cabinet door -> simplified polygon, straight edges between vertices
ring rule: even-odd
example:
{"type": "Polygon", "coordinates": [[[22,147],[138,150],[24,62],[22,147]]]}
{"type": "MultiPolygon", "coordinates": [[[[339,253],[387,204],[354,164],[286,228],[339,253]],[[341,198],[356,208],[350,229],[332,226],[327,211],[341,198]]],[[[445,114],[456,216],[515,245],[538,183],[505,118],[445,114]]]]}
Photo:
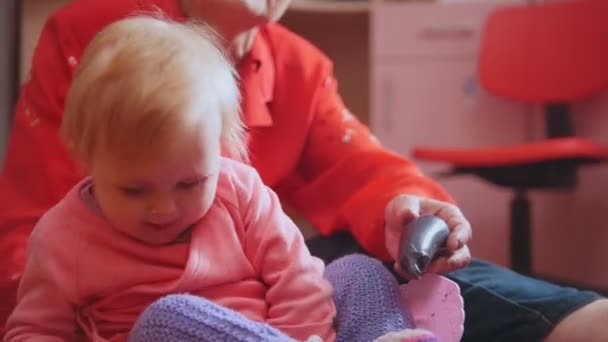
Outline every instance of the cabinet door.
{"type": "MultiPolygon", "coordinates": [[[[403,58],[397,63],[375,64],[372,69],[372,129],[380,141],[389,148],[410,158],[414,146],[478,148],[515,144],[528,141],[529,108],[493,97],[480,90],[475,81],[475,62],[466,58],[410,58],[403,58]]],[[[486,183],[473,176],[439,177],[440,173],[448,169],[446,164],[419,162],[421,169],[441,182],[455,198],[473,224],[478,228],[475,233],[484,244],[477,245],[473,242],[476,255],[484,256],[501,263],[508,258],[508,245],[508,214],[510,191],[486,183]],[[504,237],[496,239],[497,234],[504,237]]]]}
{"type": "Polygon", "coordinates": [[[389,147],[405,155],[409,155],[413,146],[477,148],[528,142],[529,113],[531,107],[500,99],[486,93],[478,87],[475,75],[474,64],[470,60],[454,58],[442,60],[430,60],[404,59],[399,63],[375,65],[373,69],[372,100],[373,115],[372,128],[377,136],[389,147]]]}
{"type": "Polygon", "coordinates": [[[450,2],[446,0],[438,2],[410,2],[388,1],[374,2],[371,9],[371,56],[376,59],[398,59],[409,56],[432,56],[436,57],[457,56],[474,56],[480,40],[485,19],[493,10],[501,6],[526,3],[526,0],[497,0],[493,1],[473,0],[450,2]]]}

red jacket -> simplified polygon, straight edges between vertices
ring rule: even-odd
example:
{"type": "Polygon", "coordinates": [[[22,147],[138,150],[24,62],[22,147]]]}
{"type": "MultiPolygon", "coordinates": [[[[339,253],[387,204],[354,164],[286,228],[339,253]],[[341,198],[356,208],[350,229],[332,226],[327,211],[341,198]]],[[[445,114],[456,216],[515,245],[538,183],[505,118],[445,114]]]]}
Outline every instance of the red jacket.
{"type": "MultiPolygon", "coordinates": [[[[366,250],[383,259],[389,258],[384,246],[383,221],[385,204],[397,194],[408,193],[448,200],[448,195],[435,183],[422,175],[412,163],[378,145],[368,129],[349,113],[339,96],[330,60],[308,42],[279,25],[273,24],[260,28],[252,50],[239,64],[244,118],[251,130],[250,147],[252,164],[259,172],[264,182],[272,187],[284,201],[298,210],[322,234],[330,234],[340,230],[349,230],[366,250]]],[[[98,31],[113,21],[138,12],[159,8],[173,19],[184,20],[175,0],[78,0],[55,12],[46,23],[34,54],[30,78],[21,91],[0,184],[0,322],[13,308],[17,282],[24,265],[26,240],[36,221],[74,185],[84,176],[68,155],[58,136],[64,102],[73,72],[86,45],[98,31]]]]}

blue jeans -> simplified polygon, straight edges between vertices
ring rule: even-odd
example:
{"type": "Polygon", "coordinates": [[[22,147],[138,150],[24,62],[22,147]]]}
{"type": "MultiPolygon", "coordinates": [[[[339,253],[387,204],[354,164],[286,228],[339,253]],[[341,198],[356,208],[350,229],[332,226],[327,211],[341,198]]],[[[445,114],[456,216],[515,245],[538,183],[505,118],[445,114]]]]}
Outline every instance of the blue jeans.
{"type": "MultiPolygon", "coordinates": [[[[577,309],[602,297],[598,293],[560,286],[521,275],[499,266],[479,260],[474,260],[467,268],[448,274],[447,277],[454,281],[460,286],[465,305],[465,328],[462,342],[521,341],[539,341],[550,333],[554,326],[561,320],[577,309]]],[[[315,237],[306,242],[313,254],[329,262],[342,255],[363,252],[361,248],[349,234],[343,233],[328,237],[315,237]]]]}

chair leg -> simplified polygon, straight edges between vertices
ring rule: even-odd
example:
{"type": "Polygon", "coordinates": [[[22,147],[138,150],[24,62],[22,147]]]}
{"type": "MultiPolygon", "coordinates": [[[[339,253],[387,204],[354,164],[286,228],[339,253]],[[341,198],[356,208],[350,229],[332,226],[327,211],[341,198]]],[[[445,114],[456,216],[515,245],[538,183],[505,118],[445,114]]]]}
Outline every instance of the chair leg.
{"type": "Polygon", "coordinates": [[[516,272],[529,275],[531,272],[531,250],[530,215],[530,202],[524,189],[517,190],[511,202],[510,212],[511,216],[510,220],[511,230],[510,250],[511,254],[511,267],[516,272]]]}

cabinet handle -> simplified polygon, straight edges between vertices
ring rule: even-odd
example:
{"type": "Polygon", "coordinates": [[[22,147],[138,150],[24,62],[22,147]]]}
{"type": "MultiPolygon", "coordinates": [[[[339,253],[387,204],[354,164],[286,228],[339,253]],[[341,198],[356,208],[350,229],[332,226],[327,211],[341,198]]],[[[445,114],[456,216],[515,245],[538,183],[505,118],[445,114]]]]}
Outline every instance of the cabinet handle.
{"type": "Polygon", "coordinates": [[[439,25],[435,26],[428,26],[419,31],[418,35],[420,39],[427,40],[457,40],[470,39],[474,37],[475,31],[472,27],[463,25],[439,25]]]}

